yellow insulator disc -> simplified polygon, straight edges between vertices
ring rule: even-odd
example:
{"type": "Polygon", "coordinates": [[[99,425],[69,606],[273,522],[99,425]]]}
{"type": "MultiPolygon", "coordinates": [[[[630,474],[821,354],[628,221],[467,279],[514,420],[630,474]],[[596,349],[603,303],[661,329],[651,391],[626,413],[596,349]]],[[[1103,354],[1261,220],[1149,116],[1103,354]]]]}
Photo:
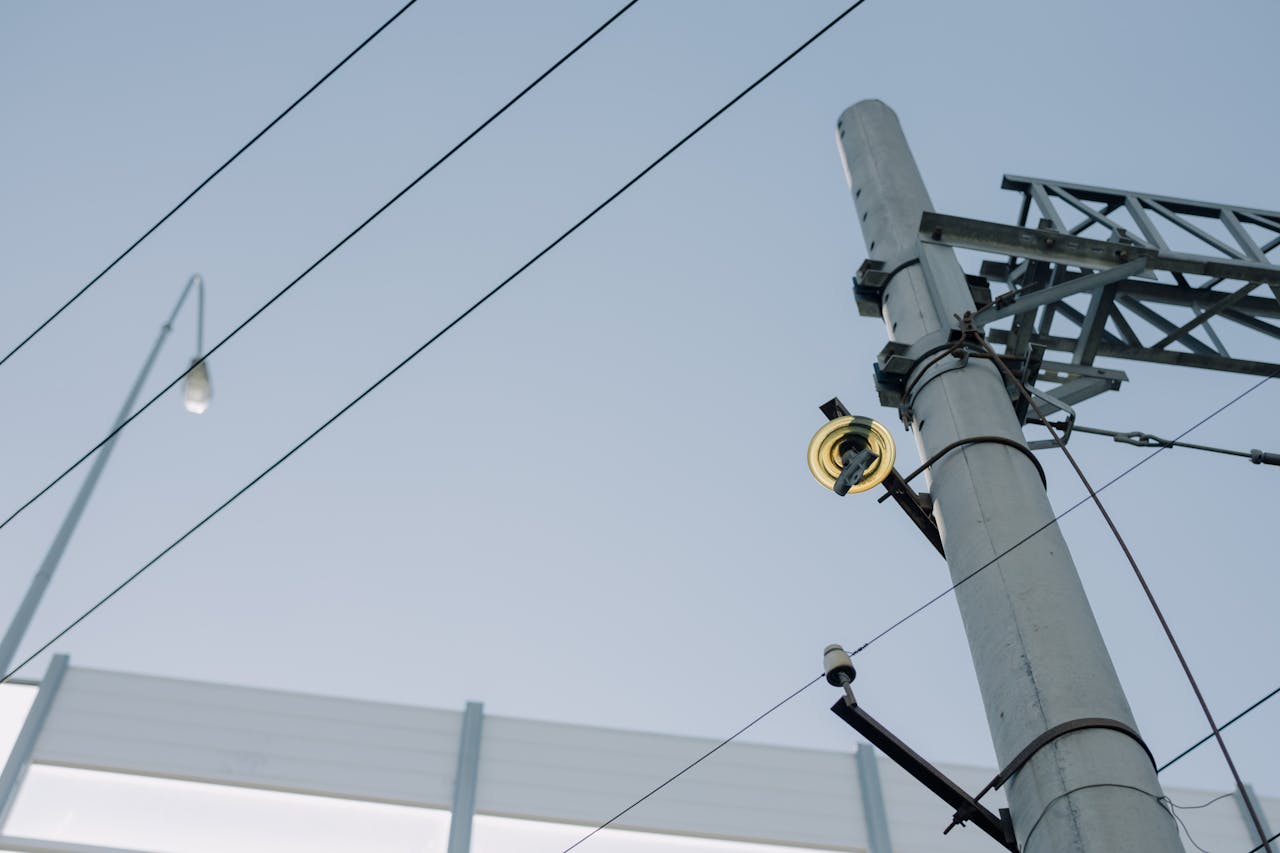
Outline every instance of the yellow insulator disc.
{"type": "Polygon", "coordinates": [[[879,458],[866,470],[861,480],[851,487],[850,493],[866,491],[883,482],[893,469],[896,452],[894,442],[887,428],[875,420],[859,416],[844,416],[830,421],[817,431],[808,447],[808,466],[815,479],[827,488],[832,490],[843,469],[842,457],[850,450],[859,451],[869,447],[879,458]]]}

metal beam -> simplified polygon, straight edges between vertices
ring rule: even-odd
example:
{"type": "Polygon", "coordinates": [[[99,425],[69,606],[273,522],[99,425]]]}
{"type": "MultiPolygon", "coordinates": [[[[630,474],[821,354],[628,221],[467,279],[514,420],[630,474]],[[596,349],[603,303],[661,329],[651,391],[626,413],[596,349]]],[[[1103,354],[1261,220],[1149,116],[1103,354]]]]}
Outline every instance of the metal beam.
{"type": "Polygon", "coordinates": [[[867,834],[869,853],[892,853],[887,812],[884,803],[875,749],[869,743],[858,743],[855,756],[861,802],[867,834]]]}
{"type": "MultiPolygon", "coordinates": [[[[1160,314],[1137,300],[1127,296],[1121,296],[1116,300],[1124,307],[1167,334],[1173,339],[1200,354],[1220,355],[1215,349],[1196,338],[1192,334],[1180,332],[1177,325],[1160,314]]],[[[1163,349],[1163,347],[1149,347],[1156,350],[1163,349]]]]}
{"type": "MultiPolygon", "coordinates": [[[[1167,350],[1153,350],[1141,347],[1118,346],[1104,341],[1098,347],[1098,356],[1178,366],[1191,367],[1269,377],[1280,373],[1280,364],[1235,358],[1227,358],[1212,352],[1208,355],[1167,350]]],[[[1044,334],[1035,334],[1029,344],[1056,351],[1073,352],[1078,343],[1078,339],[1044,334]]],[[[988,339],[993,343],[1006,344],[1011,336],[1008,331],[1000,329],[992,329],[987,332],[988,339]]]]}
{"type": "MultiPolygon", "coordinates": [[[[1280,217],[1280,213],[1242,206],[1205,202],[1170,196],[1156,195],[1068,182],[1053,182],[1058,186],[1067,189],[1079,198],[1100,203],[1116,202],[1122,203],[1129,198],[1137,198],[1145,202],[1155,201],[1176,212],[1190,215],[1216,218],[1222,209],[1229,208],[1240,214],[1250,215],[1273,219],[1280,217]]],[[[1001,188],[1027,193],[1037,184],[1043,185],[1051,182],[1041,179],[1005,174],[1001,188]]]]}
{"type": "Polygon", "coordinates": [[[470,849],[472,828],[475,810],[481,740],[483,724],[483,703],[467,702],[463,716],[450,823],[450,829],[447,853],[468,853],[470,849]]]}
{"type": "MultiPolygon", "coordinates": [[[[1223,300],[1219,300],[1212,308],[1207,308],[1197,305],[1193,307],[1199,312],[1197,316],[1190,321],[1171,331],[1164,338],[1152,345],[1152,349],[1162,349],[1208,321],[1212,317],[1224,310],[1233,306],[1241,301],[1253,290],[1261,284],[1260,282],[1248,282],[1223,300]]],[[[1205,331],[1211,331],[1207,325],[1205,331]]]]}
{"type": "MultiPolygon", "coordinates": [[[[1230,298],[1233,294],[1227,292],[1180,287],[1168,284],[1132,279],[1116,284],[1117,294],[1131,296],[1144,302],[1192,307],[1198,306],[1211,310],[1218,302],[1230,298]]],[[[1280,305],[1272,298],[1248,296],[1235,305],[1240,311],[1254,316],[1280,320],[1280,305]]]]}
{"type": "Polygon", "coordinates": [[[1081,326],[1081,333],[1079,343],[1073,354],[1073,359],[1076,363],[1088,365],[1093,363],[1115,300],[1115,287],[1104,287],[1093,292],[1088,310],[1081,326]]]}
{"type": "Polygon", "coordinates": [[[1182,215],[1171,210],[1153,199],[1144,199],[1146,206],[1167,219],[1172,224],[1211,246],[1230,258],[1242,260],[1244,256],[1242,252],[1232,247],[1185,219],[1182,215]]]}
{"type": "Polygon", "coordinates": [[[999,305],[1000,300],[976,313],[974,320],[977,325],[984,325],[1006,317],[1032,310],[1051,302],[1056,302],[1078,293],[1092,291],[1123,280],[1142,272],[1146,266],[1146,258],[1139,258],[1104,271],[1080,276],[1060,284],[1027,292],[1013,291],[1012,300],[999,305]]]}
{"type": "Polygon", "coordinates": [[[878,721],[860,707],[842,697],[830,708],[833,712],[882,751],[905,771],[954,809],[957,822],[970,822],[1014,853],[1018,851],[1018,846],[1006,837],[1005,828],[998,816],[979,803],[974,798],[889,731],[878,721]]]}
{"type": "MultiPolygon", "coordinates": [[[[1118,240],[1121,234],[1128,234],[1129,230],[1110,219],[1108,215],[1122,205],[1117,202],[1107,202],[1105,211],[1098,211],[1093,209],[1058,184],[1047,184],[1053,193],[1087,218],[1069,232],[1073,234],[1078,234],[1095,224],[1106,228],[1112,232],[1111,240],[1118,240]]],[[[1139,243],[1144,242],[1134,237],[1135,242],[1139,243]]]]}
{"type": "Polygon", "coordinates": [[[1222,313],[1222,318],[1245,326],[1253,330],[1280,340],[1280,327],[1255,318],[1238,311],[1228,309],[1222,313]]]}
{"type": "Polygon", "coordinates": [[[37,741],[52,708],[54,701],[68,668],[69,658],[64,653],[53,657],[40,684],[36,697],[0,776],[0,827],[6,821],[29,765],[37,741]]]}
{"type": "Polygon", "coordinates": [[[1049,230],[1024,228],[926,211],[920,222],[921,241],[1076,266],[1088,269],[1109,268],[1141,257],[1146,258],[1148,268],[1280,285],[1280,266],[1265,263],[1176,252],[1163,252],[1147,246],[1125,244],[1071,235],[1049,230]]]}

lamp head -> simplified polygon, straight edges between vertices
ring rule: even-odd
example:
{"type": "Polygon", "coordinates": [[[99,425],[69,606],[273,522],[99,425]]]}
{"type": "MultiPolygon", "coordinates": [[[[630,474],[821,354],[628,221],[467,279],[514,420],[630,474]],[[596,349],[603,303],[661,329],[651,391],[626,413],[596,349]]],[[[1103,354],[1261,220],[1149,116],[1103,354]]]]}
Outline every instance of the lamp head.
{"type": "Polygon", "coordinates": [[[183,386],[184,406],[191,413],[200,414],[206,411],[212,396],[212,389],[208,369],[205,362],[198,357],[192,360],[192,364],[185,377],[183,386]]]}

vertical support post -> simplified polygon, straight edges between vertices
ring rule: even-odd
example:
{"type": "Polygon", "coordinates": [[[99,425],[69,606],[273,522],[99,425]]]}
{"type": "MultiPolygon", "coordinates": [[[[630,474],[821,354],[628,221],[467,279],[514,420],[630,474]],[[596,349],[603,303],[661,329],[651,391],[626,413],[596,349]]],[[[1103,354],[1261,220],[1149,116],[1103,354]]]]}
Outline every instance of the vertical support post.
{"type": "Polygon", "coordinates": [[[1244,786],[1245,792],[1252,803],[1253,809],[1252,814],[1249,807],[1239,790],[1234,792],[1233,797],[1239,809],[1252,841],[1256,845],[1262,845],[1272,834],[1272,830],[1262,809],[1261,801],[1255,792],[1252,786],[1246,783],[1244,786]],[[1259,837],[1258,828],[1253,819],[1255,813],[1265,835],[1259,837]]]}
{"type": "MultiPolygon", "coordinates": [[[[993,560],[991,565],[955,590],[997,755],[1005,766],[1048,728],[1083,718],[1107,718],[1137,727],[1035,467],[1021,453],[997,443],[977,443],[950,452],[930,468],[931,494],[952,580],[957,582],[993,560]],[[1016,544],[1036,530],[1042,531],[1023,544],[1016,544]]],[[[1156,799],[1163,795],[1149,757],[1138,743],[1117,731],[1087,727],[1058,738],[1037,751],[1005,786],[1017,840],[1022,853],[1114,853],[1165,853],[1182,849],[1173,819],[1156,799]]],[[[838,122],[840,144],[869,256],[892,268],[915,256],[922,262],[899,272],[885,289],[882,314],[891,340],[906,343],[918,352],[945,341],[958,316],[975,309],[964,275],[952,249],[918,241],[919,219],[932,205],[895,113],[880,101],[862,101],[845,111],[838,122]]],[[[911,381],[916,388],[909,419],[923,460],[956,440],[988,435],[1026,441],[996,366],[976,358],[959,370],[955,359],[923,359],[911,381]]]]}
{"type": "Polygon", "coordinates": [[[447,853],[467,853],[470,849],[472,825],[475,811],[480,749],[483,723],[483,703],[468,702],[463,715],[457,767],[452,805],[447,853]]]}
{"type": "Polygon", "coordinates": [[[64,653],[53,657],[40,684],[36,697],[0,776],[0,833],[2,831],[33,754],[35,745],[47,719],[68,667],[69,659],[64,653]]]}
{"type": "Polygon", "coordinates": [[[860,793],[867,833],[869,853],[892,853],[887,813],[884,804],[875,748],[870,745],[859,741],[856,750],[855,757],[860,793]]]}

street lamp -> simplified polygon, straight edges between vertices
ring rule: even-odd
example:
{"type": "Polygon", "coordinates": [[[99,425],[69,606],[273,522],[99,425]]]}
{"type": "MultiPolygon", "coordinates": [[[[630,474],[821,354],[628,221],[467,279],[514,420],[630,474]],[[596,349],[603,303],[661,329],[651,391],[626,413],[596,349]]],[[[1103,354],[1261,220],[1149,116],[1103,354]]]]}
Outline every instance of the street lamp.
{"type": "Polygon", "coordinates": [[[177,316],[193,288],[198,292],[197,345],[196,355],[184,379],[184,405],[188,411],[199,414],[207,409],[212,393],[207,366],[203,358],[204,280],[198,273],[188,279],[174,308],[159,334],[113,425],[110,436],[102,446],[63,520],[42,562],[0,643],[0,676],[8,674],[20,643],[49,584],[119,436],[119,431],[132,412],[134,405],[177,316]]]}
{"type": "Polygon", "coordinates": [[[212,390],[207,365],[203,358],[204,302],[204,285],[202,277],[194,274],[186,287],[189,291],[192,281],[198,284],[197,305],[197,341],[196,354],[184,379],[184,403],[186,410],[194,414],[201,414],[207,409],[212,396],[212,390]]]}

